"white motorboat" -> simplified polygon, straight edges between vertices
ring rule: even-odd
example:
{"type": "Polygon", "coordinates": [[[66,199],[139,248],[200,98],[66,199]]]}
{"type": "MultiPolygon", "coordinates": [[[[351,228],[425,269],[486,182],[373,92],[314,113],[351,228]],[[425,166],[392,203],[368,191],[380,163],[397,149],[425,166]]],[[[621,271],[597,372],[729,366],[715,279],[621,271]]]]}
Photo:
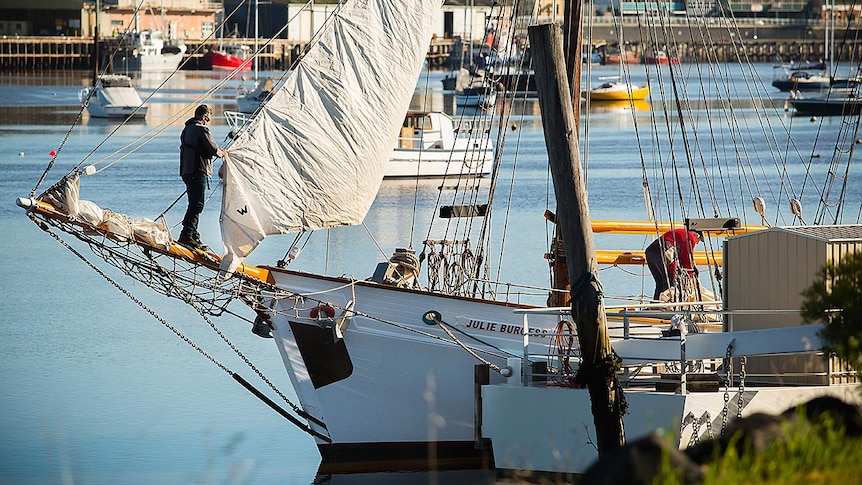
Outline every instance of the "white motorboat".
{"type": "Polygon", "coordinates": [[[138,72],[142,71],[171,72],[177,70],[185,55],[187,48],[183,42],[168,42],[164,37],[161,31],[148,29],[137,32],[129,33],[120,44],[120,48],[113,58],[113,68],[115,72],[138,72]]]}
{"type": "Polygon", "coordinates": [[[146,118],[148,107],[143,101],[134,87],[130,76],[115,74],[105,74],[98,76],[94,87],[83,88],[79,93],[79,99],[85,106],[90,116],[96,118],[146,118]]]}

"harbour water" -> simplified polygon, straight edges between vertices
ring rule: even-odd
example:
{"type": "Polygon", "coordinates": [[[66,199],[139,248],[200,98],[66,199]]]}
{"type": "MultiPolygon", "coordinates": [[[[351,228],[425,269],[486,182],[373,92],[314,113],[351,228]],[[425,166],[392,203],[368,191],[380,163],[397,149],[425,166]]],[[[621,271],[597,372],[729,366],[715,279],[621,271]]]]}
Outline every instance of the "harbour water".
{"type": "MultiPolygon", "coordinates": [[[[89,82],[89,73],[74,73],[0,77],[0,275],[0,483],[18,484],[257,483],[303,484],[344,483],[494,483],[493,472],[477,470],[435,473],[319,474],[319,456],[312,439],[272,411],[201,354],[189,346],[31,222],[14,203],[16,197],[28,196],[66,135],[70,135],[45,183],[50,185],[115,130],[115,147],[125,145],[192,103],[203,101],[216,107],[215,137],[223,141],[228,131],[220,112],[233,108],[238,81],[231,81],[213,96],[200,98],[221,76],[210,72],[180,72],[181,80],[153,96],[147,121],[119,127],[117,122],[87,118],[68,133],[79,112],[76,93],[89,82]]],[[[296,263],[308,271],[337,271],[363,280],[397,247],[421,247],[440,181],[385,181],[365,225],[316,235],[296,263]]],[[[547,287],[549,276],[544,256],[551,230],[542,216],[553,196],[538,106],[534,99],[518,102],[518,113],[505,128],[508,137],[520,139],[519,148],[507,148],[504,158],[518,158],[517,183],[508,197],[512,208],[507,221],[507,259],[502,260],[499,278],[547,287]]],[[[644,219],[641,160],[628,107],[596,107],[589,134],[588,185],[593,219],[644,219]]],[[[178,136],[184,116],[144,150],[100,177],[82,181],[82,197],[136,217],[157,217],[184,191],[177,173],[178,136]]],[[[106,272],[229,369],[250,380],[256,376],[192,309],[175,300],[167,300],[115,271],[106,272]]],[[[220,329],[282,392],[295,401],[283,364],[272,343],[249,333],[250,311],[218,319],[220,329]]],[[[775,116],[784,119],[800,152],[813,151],[816,136],[836,138],[841,119],[812,123],[777,110],[775,116]]],[[[651,278],[639,267],[601,271],[607,294],[625,295],[651,293],[651,278]]],[[[441,72],[422,77],[413,106],[457,112],[456,98],[439,90],[441,72]]],[[[209,200],[200,225],[203,240],[217,247],[219,199],[209,200]]],[[[287,240],[267,239],[249,262],[272,265],[284,256],[287,240]]],[[[599,236],[597,248],[642,250],[650,241],[642,236],[599,236]]],[[[862,177],[853,173],[846,199],[850,208],[846,223],[859,223],[862,177]]],[[[157,78],[136,79],[143,95],[149,95],[160,82],[157,78]]],[[[755,133],[756,117],[747,117],[744,105],[739,112],[742,129],[755,133]]],[[[184,205],[182,201],[166,215],[171,226],[179,222],[184,205]]],[[[750,214],[735,214],[751,225],[761,223],[750,214]]],[[[758,65],[764,79],[771,79],[770,65],[758,65]]],[[[649,110],[637,115],[646,124],[649,110]]],[[[792,177],[804,169],[789,167],[792,177]]],[[[699,97],[709,100],[709,86],[699,97]]],[[[813,192],[803,203],[817,199],[813,192]]]]}

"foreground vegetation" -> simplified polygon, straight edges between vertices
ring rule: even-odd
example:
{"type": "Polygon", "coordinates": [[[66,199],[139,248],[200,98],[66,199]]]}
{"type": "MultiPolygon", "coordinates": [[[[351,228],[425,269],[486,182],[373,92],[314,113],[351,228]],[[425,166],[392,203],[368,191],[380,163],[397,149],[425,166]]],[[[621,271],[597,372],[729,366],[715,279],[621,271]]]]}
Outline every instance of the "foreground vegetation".
{"type": "MultiPolygon", "coordinates": [[[[862,469],[862,437],[849,435],[841,428],[827,422],[819,426],[799,425],[789,431],[788,439],[775,441],[764,451],[757,453],[748,452],[738,453],[732,445],[722,456],[718,456],[705,467],[704,485],[725,485],[731,483],[768,484],[785,485],[800,483],[813,484],[833,483],[837,484],[858,483],[862,469]]],[[[672,485],[685,483],[677,470],[666,462],[661,473],[653,483],[657,485],[672,485]]]]}

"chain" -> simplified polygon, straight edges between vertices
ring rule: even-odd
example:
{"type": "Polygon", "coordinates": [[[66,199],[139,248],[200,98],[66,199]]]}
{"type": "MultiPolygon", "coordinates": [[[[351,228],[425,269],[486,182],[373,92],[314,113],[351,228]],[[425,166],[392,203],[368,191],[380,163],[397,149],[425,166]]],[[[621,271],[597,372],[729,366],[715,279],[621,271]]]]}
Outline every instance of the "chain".
{"type": "Polygon", "coordinates": [[[699,438],[700,420],[695,419],[692,425],[692,433],[691,437],[689,441],[688,447],[695,445],[699,442],[699,438]]]}
{"type": "Polygon", "coordinates": [[[81,260],[95,272],[101,276],[109,283],[175,334],[226,373],[230,375],[233,373],[226,366],[209,354],[178,329],[172,325],[118,283],[112,278],[95,265],[55,233],[43,222],[36,219],[32,214],[28,214],[31,220],[81,260]]]}
{"type": "Polygon", "coordinates": [[[701,420],[706,426],[707,431],[709,439],[713,439],[714,435],[711,423],[711,417],[708,411],[705,411],[703,415],[701,416],[701,420]]]}
{"type": "Polygon", "coordinates": [[[692,432],[687,447],[693,446],[699,443],[700,439],[700,426],[705,425],[709,440],[713,438],[713,432],[711,422],[711,416],[708,411],[706,411],[697,419],[693,413],[694,412],[689,412],[682,421],[680,429],[680,438],[681,438],[684,430],[690,423],[692,426],[692,432]]]}
{"type": "MultiPolygon", "coordinates": [[[[694,422],[694,414],[690,411],[684,418],[681,423],[680,426],[680,432],[679,430],[680,439],[682,438],[683,432],[686,427],[694,422]]],[[[688,444],[691,445],[691,443],[688,444]]]]}
{"type": "Polygon", "coordinates": [[[730,397],[729,392],[730,383],[732,378],[732,361],[731,359],[732,343],[727,346],[724,362],[725,374],[725,391],[723,397],[724,404],[722,411],[722,416],[721,435],[723,436],[726,430],[728,409],[730,397]]]}
{"type": "MultiPolygon", "coordinates": [[[[219,361],[169,322],[158,314],[85,257],[50,229],[46,223],[37,219],[31,214],[27,214],[33,222],[76,256],[104,279],[182,340],[227,374],[233,378],[235,374],[225,365],[219,361]]],[[[255,373],[295,411],[301,415],[307,415],[293,403],[268,380],[217,327],[205,314],[203,309],[194,307],[203,318],[228,345],[255,373]]],[[[300,423],[300,428],[311,434],[315,433],[300,423]]]]}
{"type": "Polygon", "coordinates": [[[740,357],[739,386],[737,418],[739,418],[742,416],[743,402],[743,394],[745,390],[745,381],[746,373],[745,366],[747,360],[745,356],[740,357]]]}

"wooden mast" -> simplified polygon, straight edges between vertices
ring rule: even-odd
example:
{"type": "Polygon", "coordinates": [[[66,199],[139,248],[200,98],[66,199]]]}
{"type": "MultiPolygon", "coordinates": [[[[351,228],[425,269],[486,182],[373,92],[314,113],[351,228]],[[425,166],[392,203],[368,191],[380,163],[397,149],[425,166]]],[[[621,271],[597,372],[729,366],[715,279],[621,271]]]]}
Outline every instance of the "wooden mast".
{"type": "MultiPolygon", "coordinates": [[[[562,32],[557,24],[543,24],[529,27],[529,38],[534,61],[535,76],[545,138],[557,204],[556,224],[565,246],[572,305],[572,316],[575,321],[583,361],[578,372],[578,381],[589,389],[594,420],[599,456],[603,456],[625,444],[625,435],[622,417],[626,407],[624,395],[617,376],[619,362],[610,345],[594,247],[585,186],[581,171],[579,151],[578,128],[562,47],[562,32]]],[[[579,79],[580,61],[576,58],[572,79],[579,79]]],[[[580,45],[580,34],[575,34],[577,50],[580,45]]]]}
{"type": "MultiPolygon", "coordinates": [[[[566,74],[569,84],[576,129],[579,130],[580,113],[580,61],[582,48],[581,43],[581,16],[582,2],[578,0],[565,0],[564,8],[563,37],[563,51],[565,55],[566,74]]],[[[566,291],[556,291],[551,293],[548,300],[548,306],[559,307],[566,306],[570,304],[569,291],[569,274],[563,238],[553,213],[546,212],[546,216],[555,226],[555,231],[550,250],[547,256],[552,269],[552,288],[566,291]]]]}
{"type": "Polygon", "coordinates": [[[100,8],[101,10],[100,0],[96,0],[95,7],[95,24],[93,34],[94,45],[93,50],[93,64],[94,68],[93,75],[93,86],[97,86],[96,85],[100,71],[100,52],[99,45],[100,39],[99,24],[100,8]]]}

